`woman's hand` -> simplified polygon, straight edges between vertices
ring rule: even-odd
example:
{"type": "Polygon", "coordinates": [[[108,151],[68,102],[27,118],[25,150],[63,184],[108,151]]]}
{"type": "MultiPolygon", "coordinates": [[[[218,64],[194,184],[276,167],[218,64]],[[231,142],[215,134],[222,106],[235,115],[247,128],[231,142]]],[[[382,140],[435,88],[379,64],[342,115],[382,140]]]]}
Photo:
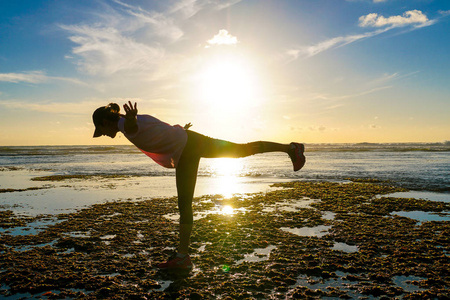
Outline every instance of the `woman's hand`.
{"type": "Polygon", "coordinates": [[[127,119],[136,119],[137,113],[138,112],[137,108],[137,104],[135,101],[134,108],[131,102],[130,100],[127,105],[127,103],[126,102],[123,106],[126,113],[126,114],[124,117],[127,119]]]}
{"type": "Polygon", "coordinates": [[[137,107],[137,103],[135,102],[134,107],[130,100],[127,105],[127,103],[126,102],[123,106],[126,113],[126,115],[124,115],[125,121],[124,128],[126,133],[129,134],[133,134],[137,132],[138,131],[137,120],[137,111],[138,113],[137,107]]]}

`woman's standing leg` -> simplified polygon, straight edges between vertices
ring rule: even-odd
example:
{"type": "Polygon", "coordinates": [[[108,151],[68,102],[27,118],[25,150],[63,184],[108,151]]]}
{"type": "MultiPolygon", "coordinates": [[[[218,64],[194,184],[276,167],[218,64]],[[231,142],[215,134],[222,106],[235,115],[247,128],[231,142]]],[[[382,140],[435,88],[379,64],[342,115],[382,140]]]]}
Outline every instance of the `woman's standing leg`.
{"type": "Polygon", "coordinates": [[[189,250],[190,238],[193,226],[193,217],[192,202],[195,188],[200,157],[196,155],[189,155],[183,154],[178,163],[176,170],[176,182],[178,198],[178,205],[180,214],[179,235],[179,242],[177,254],[166,262],[162,263],[158,265],[159,268],[168,270],[172,269],[185,270],[190,270],[192,267],[192,263],[188,254],[189,250]]]}
{"type": "Polygon", "coordinates": [[[198,169],[200,158],[198,157],[190,157],[182,156],[176,169],[176,182],[178,197],[178,205],[180,213],[180,226],[179,239],[180,237],[178,252],[182,254],[188,254],[189,242],[193,224],[193,216],[192,203],[196,182],[198,169]]]}

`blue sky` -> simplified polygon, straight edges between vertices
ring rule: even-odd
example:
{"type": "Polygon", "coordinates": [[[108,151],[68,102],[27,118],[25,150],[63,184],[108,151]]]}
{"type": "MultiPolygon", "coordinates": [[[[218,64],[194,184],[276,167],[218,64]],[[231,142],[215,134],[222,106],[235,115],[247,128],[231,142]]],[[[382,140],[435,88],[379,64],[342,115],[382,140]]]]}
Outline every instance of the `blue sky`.
{"type": "Polygon", "coordinates": [[[242,142],[257,140],[320,142],[441,142],[450,139],[450,57],[450,1],[418,0],[339,0],[255,1],[223,0],[143,1],[99,1],[95,0],[33,1],[1,0],[0,5],[0,89],[1,145],[94,144],[128,143],[124,138],[91,139],[93,128],[90,114],[99,106],[114,102],[136,101],[140,112],[153,115],[171,124],[194,123],[193,129],[211,136],[242,142]]]}

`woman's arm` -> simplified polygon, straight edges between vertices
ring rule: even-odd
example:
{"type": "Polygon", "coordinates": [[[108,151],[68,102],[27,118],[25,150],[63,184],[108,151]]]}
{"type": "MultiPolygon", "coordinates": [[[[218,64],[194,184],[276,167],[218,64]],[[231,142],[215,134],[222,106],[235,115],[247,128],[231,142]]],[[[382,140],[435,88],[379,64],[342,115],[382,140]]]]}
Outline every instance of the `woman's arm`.
{"type": "Polygon", "coordinates": [[[129,103],[125,103],[123,106],[126,113],[125,118],[124,128],[126,133],[129,134],[133,134],[137,132],[138,131],[137,120],[137,111],[138,113],[137,107],[137,103],[134,104],[134,108],[131,102],[130,100],[129,103]]]}

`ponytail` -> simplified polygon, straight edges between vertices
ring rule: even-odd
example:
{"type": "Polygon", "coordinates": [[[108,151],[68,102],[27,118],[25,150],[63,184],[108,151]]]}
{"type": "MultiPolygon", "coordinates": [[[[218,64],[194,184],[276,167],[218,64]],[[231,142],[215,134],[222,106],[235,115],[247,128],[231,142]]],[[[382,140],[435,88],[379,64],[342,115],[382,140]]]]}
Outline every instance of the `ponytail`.
{"type": "Polygon", "coordinates": [[[109,109],[111,113],[117,113],[117,115],[120,111],[120,106],[116,103],[110,103],[107,107],[107,109],[109,109]]]}
{"type": "Polygon", "coordinates": [[[120,113],[119,115],[120,110],[120,106],[116,103],[110,103],[105,107],[106,109],[104,118],[107,120],[112,121],[118,121],[120,118],[120,113]]]}

